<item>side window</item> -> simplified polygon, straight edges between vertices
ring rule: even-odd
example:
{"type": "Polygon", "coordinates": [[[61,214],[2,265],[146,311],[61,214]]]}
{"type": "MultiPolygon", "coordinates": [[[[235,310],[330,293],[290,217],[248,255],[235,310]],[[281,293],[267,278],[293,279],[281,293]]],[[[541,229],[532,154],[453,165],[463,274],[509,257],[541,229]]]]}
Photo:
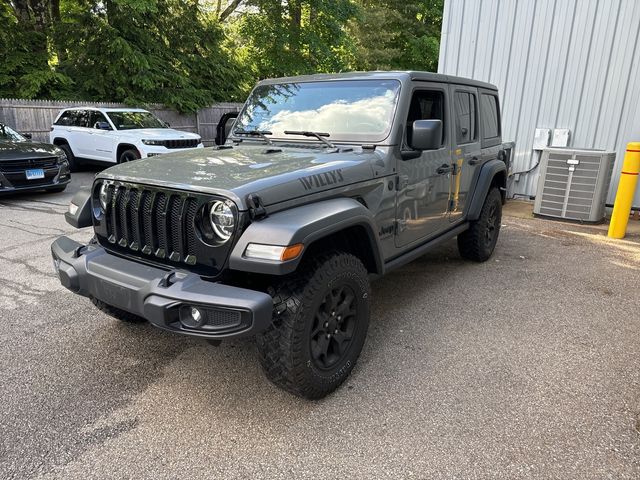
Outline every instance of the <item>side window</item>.
{"type": "Polygon", "coordinates": [[[96,124],[99,122],[109,123],[108,122],[106,118],[101,112],[97,111],[91,111],[90,114],[89,126],[92,128],[96,128],[96,124]]]}
{"type": "Polygon", "coordinates": [[[89,111],[83,110],[78,110],[73,112],[74,116],[73,117],[73,125],[77,127],[83,127],[87,128],[90,126],[89,123],[89,111]]]}
{"type": "Polygon", "coordinates": [[[469,92],[463,92],[457,91],[454,95],[454,101],[456,117],[456,141],[458,145],[472,142],[477,140],[477,119],[476,96],[469,92]]]}
{"type": "Polygon", "coordinates": [[[55,125],[64,126],[71,126],[73,123],[73,115],[72,117],[73,112],[71,111],[66,111],[62,113],[62,114],[54,123],[55,125]]]}
{"type": "Polygon", "coordinates": [[[445,141],[445,133],[447,129],[445,124],[444,107],[444,92],[436,90],[418,90],[413,93],[407,120],[407,131],[406,129],[407,144],[411,145],[411,136],[413,121],[418,120],[440,119],[443,123],[443,128],[442,145],[445,141]]]}
{"type": "Polygon", "coordinates": [[[494,95],[482,94],[481,97],[481,112],[483,135],[483,139],[489,139],[497,137],[500,135],[500,124],[499,119],[497,99],[494,95]]]}

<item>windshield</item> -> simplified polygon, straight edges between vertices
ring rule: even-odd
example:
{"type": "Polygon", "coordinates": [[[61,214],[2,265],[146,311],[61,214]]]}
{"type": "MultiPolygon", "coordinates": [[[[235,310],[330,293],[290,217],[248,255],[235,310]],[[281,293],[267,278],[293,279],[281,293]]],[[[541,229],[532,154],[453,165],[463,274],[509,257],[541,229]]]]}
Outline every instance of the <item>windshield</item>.
{"type": "Polygon", "coordinates": [[[376,142],[384,140],[389,134],[400,88],[400,82],[393,80],[345,80],[278,84],[272,85],[260,85],[254,89],[234,125],[235,130],[272,132],[271,138],[285,138],[293,140],[285,131],[308,131],[329,133],[331,141],[343,141],[376,142]]]}
{"type": "Polygon", "coordinates": [[[149,112],[121,111],[115,112],[108,112],[107,115],[118,130],[127,130],[149,128],[167,128],[166,124],[149,112]]]}
{"type": "Polygon", "coordinates": [[[0,142],[23,142],[27,139],[7,126],[0,124],[0,142]]]}

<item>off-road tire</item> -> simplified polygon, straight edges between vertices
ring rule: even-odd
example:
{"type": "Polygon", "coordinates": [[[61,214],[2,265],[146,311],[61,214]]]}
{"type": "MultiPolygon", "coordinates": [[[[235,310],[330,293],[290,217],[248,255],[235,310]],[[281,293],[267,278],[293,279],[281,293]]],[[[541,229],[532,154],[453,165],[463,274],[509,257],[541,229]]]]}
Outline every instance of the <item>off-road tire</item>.
{"type": "MultiPolygon", "coordinates": [[[[342,384],[354,367],[364,344],[369,321],[370,289],[367,271],[360,260],[351,254],[339,252],[332,252],[304,260],[296,273],[268,289],[274,300],[273,322],[271,326],[257,337],[259,359],[266,375],[274,384],[296,395],[309,399],[319,399],[329,394],[342,384]],[[330,295],[345,291],[353,298],[348,305],[354,307],[355,314],[344,315],[343,323],[335,328],[348,328],[347,324],[355,320],[351,336],[342,332],[331,338],[332,345],[343,345],[336,339],[350,337],[342,355],[332,353],[336,363],[329,367],[321,367],[312,353],[312,344],[319,345],[314,339],[321,339],[311,331],[322,328],[319,323],[322,315],[322,326],[326,318],[335,323],[337,317],[330,318],[330,312],[325,313],[330,295]]],[[[345,299],[338,309],[344,311],[345,299]]],[[[324,352],[324,359],[330,356],[324,352]]],[[[328,328],[333,331],[333,326],[328,328]]]]}
{"type": "Polygon", "coordinates": [[[69,145],[65,143],[65,144],[58,145],[58,149],[59,148],[64,151],[67,158],[69,164],[69,168],[71,172],[78,172],[80,164],[78,160],[73,153],[69,145]]]}
{"type": "Polygon", "coordinates": [[[140,159],[140,156],[137,150],[133,149],[127,149],[122,152],[118,158],[118,162],[119,164],[140,159]]]}
{"type": "Polygon", "coordinates": [[[93,297],[92,296],[91,300],[94,305],[100,310],[104,313],[114,318],[123,322],[132,323],[139,323],[146,322],[145,319],[136,315],[121,309],[117,308],[106,303],[93,297]]]}
{"type": "Polygon", "coordinates": [[[502,197],[498,188],[492,188],[488,193],[486,197],[478,220],[471,222],[469,229],[457,236],[458,249],[460,254],[463,258],[479,262],[484,262],[490,258],[495,248],[499,234],[501,224],[502,208],[502,197]]]}

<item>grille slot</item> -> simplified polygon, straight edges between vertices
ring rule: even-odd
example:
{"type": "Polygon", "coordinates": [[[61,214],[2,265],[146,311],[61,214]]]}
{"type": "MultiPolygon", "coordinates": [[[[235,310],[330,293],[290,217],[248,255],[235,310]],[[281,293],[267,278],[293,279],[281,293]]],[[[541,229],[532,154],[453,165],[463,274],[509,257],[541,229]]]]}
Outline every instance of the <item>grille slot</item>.
{"type": "Polygon", "coordinates": [[[177,139],[173,140],[167,140],[163,143],[167,149],[190,148],[195,148],[200,142],[196,139],[177,139]]]}
{"type": "Polygon", "coordinates": [[[108,190],[111,200],[106,216],[107,237],[109,242],[132,251],[140,251],[144,254],[160,258],[167,258],[174,262],[196,263],[196,237],[194,221],[199,204],[197,198],[183,193],[158,191],[125,184],[116,186],[110,184],[108,190]]]}

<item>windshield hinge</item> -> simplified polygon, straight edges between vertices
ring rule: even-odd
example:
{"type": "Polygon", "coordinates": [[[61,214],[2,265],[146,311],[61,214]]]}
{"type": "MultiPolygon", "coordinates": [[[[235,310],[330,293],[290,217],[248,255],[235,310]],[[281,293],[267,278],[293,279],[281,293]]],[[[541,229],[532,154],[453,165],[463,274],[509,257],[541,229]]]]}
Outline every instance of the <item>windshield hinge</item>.
{"type": "Polygon", "coordinates": [[[260,197],[256,194],[252,193],[247,196],[247,203],[248,205],[250,218],[253,220],[258,220],[267,216],[267,212],[263,205],[260,197]]]}

